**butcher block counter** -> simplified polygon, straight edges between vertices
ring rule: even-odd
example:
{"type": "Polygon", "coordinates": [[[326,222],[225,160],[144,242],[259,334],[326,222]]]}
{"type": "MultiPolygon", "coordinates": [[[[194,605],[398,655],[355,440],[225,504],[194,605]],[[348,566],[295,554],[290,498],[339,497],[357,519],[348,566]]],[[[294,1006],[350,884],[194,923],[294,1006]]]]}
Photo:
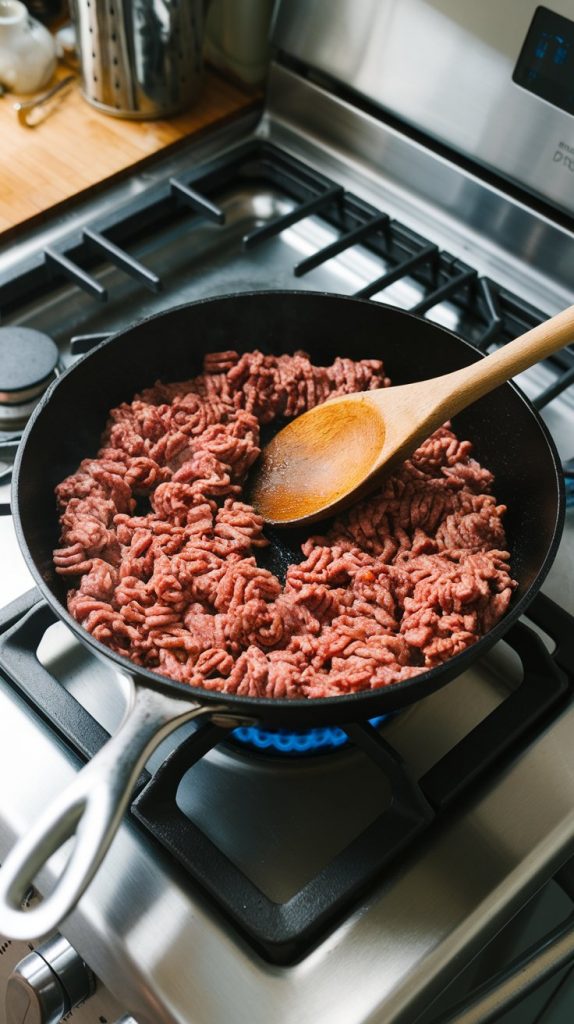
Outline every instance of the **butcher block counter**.
{"type": "Polygon", "coordinates": [[[9,233],[58,205],[69,202],[82,193],[142,165],[157,154],[177,147],[194,135],[232,118],[236,114],[260,104],[262,96],[244,91],[208,68],[205,73],[200,97],[187,112],[167,120],[137,121],[115,118],[99,112],[82,98],[78,78],[52,108],[43,121],[33,128],[20,125],[14,106],[18,97],[8,93],[0,99],[0,233],[9,233]]]}

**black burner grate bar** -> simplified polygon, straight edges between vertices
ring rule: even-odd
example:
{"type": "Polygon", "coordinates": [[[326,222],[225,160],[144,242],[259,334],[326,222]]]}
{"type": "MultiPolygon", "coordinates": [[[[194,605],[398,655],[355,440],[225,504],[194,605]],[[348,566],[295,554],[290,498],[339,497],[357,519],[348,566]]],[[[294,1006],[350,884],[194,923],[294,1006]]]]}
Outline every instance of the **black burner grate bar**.
{"type": "Polygon", "coordinates": [[[221,225],[225,223],[225,214],[222,209],[199,192],[175,178],[170,178],[169,183],[172,194],[182,200],[185,204],[202,213],[211,220],[221,225]]]}
{"type": "Polygon", "coordinates": [[[536,600],[529,606],[526,615],[530,619],[550,636],[556,645],[552,655],[552,660],[567,673],[574,683],[574,633],[572,616],[562,607],[555,602],[544,593],[538,593],[536,600]]]}
{"type": "Polygon", "coordinates": [[[73,748],[86,760],[94,756],[110,737],[103,728],[39,661],[36,655],[37,648],[46,630],[57,621],[55,614],[43,601],[39,600],[24,616],[24,617],[0,636],[0,660],[3,668],[27,699],[73,748]]]}
{"type": "Polygon", "coordinates": [[[161,280],[156,274],[99,232],[85,228],[82,235],[86,241],[105,255],[109,261],[117,266],[129,275],[142,283],[153,292],[161,291],[162,285],[161,280]]]}
{"type": "Polygon", "coordinates": [[[46,246],[44,250],[44,262],[55,272],[62,274],[93,297],[101,301],[107,301],[107,291],[99,282],[64,254],[46,246]]]}
{"type": "Polygon", "coordinates": [[[294,269],[294,275],[299,278],[308,272],[364,239],[380,228],[389,224],[390,219],[387,214],[382,213],[374,216],[369,221],[346,233],[334,242],[319,250],[314,254],[299,262],[294,269]]]}
{"type": "MultiPolygon", "coordinates": [[[[510,340],[524,333],[547,318],[547,315],[507,290],[501,286],[494,285],[499,305],[503,319],[505,340],[510,340]]],[[[563,369],[570,369],[574,364],[574,346],[565,346],[549,358],[556,367],[563,369]]]]}
{"type": "Polygon", "coordinates": [[[407,276],[414,270],[418,269],[425,263],[435,261],[438,254],[438,247],[433,244],[428,244],[419,251],[403,260],[396,266],[365,286],[355,293],[356,297],[369,298],[373,295],[383,290],[398,280],[407,276]]]}
{"type": "Polygon", "coordinates": [[[0,609],[0,635],[2,634],[18,621],[22,619],[32,608],[38,604],[41,598],[39,592],[36,588],[32,588],[19,596],[9,604],[0,609]]]}
{"type": "MultiPolygon", "coordinates": [[[[24,697],[84,761],[90,760],[109,739],[109,734],[59,681],[41,664],[36,653],[40,642],[47,629],[58,621],[56,614],[40,597],[39,593],[33,589],[2,610],[0,618],[0,663],[2,670],[24,697]],[[12,608],[22,616],[15,620],[12,608]]],[[[144,769],[137,780],[135,791],[139,791],[149,780],[149,773],[144,769]]]]}
{"type": "MultiPolygon", "coordinates": [[[[546,318],[544,314],[521,299],[501,287],[496,287],[496,293],[503,316],[504,334],[503,340],[510,340],[524,333],[546,318]]],[[[537,397],[533,404],[538,408],[542,408],[566,389],[573,382],[572,371],[574,367],[574,345],[564,347],[552,355],[548,361],[559,374],[550,387],[537,397]]]]}
{"type": "Polygon", "coordinates": [[[450,749],[419,781],[422,791],[436,810],[448,807],[502,758],[513,750],[520,749],[525,738],[540,726],[546,715],[554,712],[568,693],[568,679],[551,657],[540,637],[522,623],[517,623],[507,637],[522,662],[523,677],[519,686],[457,744],[450,749]]]}
{"type": "Polygon", "coordinates": [[[478,291],[479,299],[482,301],[485,313],[485,319],[488,325],[481,337],[475,344],[480,351],[485,352],[490,344],[492,342],[500,337],[502,326],[502,319],[494,286],[489,279],[481,277],[478,281],[478,291]]]}
{"type": "Polygon", "coordinates": [[[0,440],[0,459],[4,456],[14,457],[15,455],[19,444],[20,436],[19,434],[12,439],[4,439],[0,440]]]}
{"type": "Polygon", "coordinates": [[[458,273],[444,284],[433,290],[421,300],[411,307],[410,312],[416,314],[423,315],[436,305],[446,299],[453,297],[461,288],[477,278],[477,272],[472,269],[467,269],[458,273]]]}
{"type": "MultiPolygon", "coordinates": [[[[0,462],[5,460],[12,460],[16,453],[21,437],[20,432],[0,432],[0,462]]],[[[12,473],[12,465],[10,464],[0,472],[0,485],[8,482],[12,473]]],[[[9,502],[0,502],[0,517],[6,516],[11,514],[11,507],[9,502]]]]}
{"type": "Polygon", "coordinates": [[[287,228],[309,216],[318,212],[335,201],[343,197],[344,191],[341,186],[332,186],[320,194],[302,203],[286,214],[253,230],[244,236],[243,241],[244,248],[249,249],[263,241],[280,233],[287,228]]]}
{"type": "Polygon", "coordinates": [[[533,400],[533,404],[536,409],[542,409],[574,382],[574,365],[568,370],[567,370],[533,400]]]}
{"type": "Polygon", "coordinates": [[[93,350],[99,344],[111,336],[111,332],[96,333],[74,336],[70,339],[70,350],[73,355],[82,355],[93,350]]]}
{"type": "Polygon", "coordinates": [[[390,783],[393,803],[412,810],[424,821],[429,822],[433,819],[434,813],[418,785],[411,777],[404,762],[397,752],[386,742],[381,734],[368,722],[353,723],[344,727],[349,739],[367,755],[383,772],[390,783]]]}
{"type": "Polygon", "coordinates": [[[253,145],[249,153],[246,149],[247,161],[243,158],[237,167],[240,176],[247,180],[253,179],[274,184],[301,202],[308,200],[332,187],[335,183],[318,171],[307,166],[301,161],[270,144],[253,145]]]}
{"type": "MultiPolygon", "coordinates": [[[[0,440],[0,462],[4,459],[13,459],[16,454],[19,444],[19,438],[12,440],[0,440]]],[[[10,479],[12,472],[12,465],[8,465],[5,469],[0,469],[0,485],[6,482],[10,479]]],[[[8,504],[7,509],[11,508],[8,504]]]]}

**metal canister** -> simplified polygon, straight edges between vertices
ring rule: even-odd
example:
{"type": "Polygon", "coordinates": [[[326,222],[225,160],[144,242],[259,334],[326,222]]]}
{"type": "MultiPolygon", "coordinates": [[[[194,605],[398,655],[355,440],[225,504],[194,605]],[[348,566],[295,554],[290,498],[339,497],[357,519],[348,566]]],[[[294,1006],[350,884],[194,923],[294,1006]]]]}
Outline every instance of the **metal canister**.
{"type": "Polygon", "coordinates": [[[189,108],[197,96],[201,80],[204,0],[72,0],[71,11],[76,30],[78,52],[81,66],[83,94],[87,101],[106,113],[118,117],[137,119],[150,119],[170,116],[189,108]]]}

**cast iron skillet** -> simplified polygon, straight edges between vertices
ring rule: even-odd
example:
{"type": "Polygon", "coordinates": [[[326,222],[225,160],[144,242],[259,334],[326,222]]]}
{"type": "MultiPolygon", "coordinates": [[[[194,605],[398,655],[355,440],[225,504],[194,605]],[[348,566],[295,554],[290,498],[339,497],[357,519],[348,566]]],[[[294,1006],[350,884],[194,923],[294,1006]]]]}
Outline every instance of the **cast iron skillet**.
{"type": "MultiPolygon", "coordinates": [[[[191,688],[139,667],[100,644],[71,617],[65,608],[65,584],[54,572],[51,555],[59,540],[53,487],[96,451],[109,409],[160,378],[166,381],[185,379],[199,372],[204,353],[231,348],[277,353],[306,349],[313,362],[329,364],[337,354],[358,359],[382,357],[394,383],[405,383],[445,373],[482,358],[476,350],[450,332],[407,313],[366,301],[324,294],[287,291],[235,295],[196,302],[149,318],[110,338],[63,375],[42,400],[25,433],[15,465],[13,504],[18,540],[43,597],[85,645],[120,670],[129,689],[129,713],[116,734],[39,819],[11,853],[0,872],[0,933],[15,938],[31,938],[54,930],[75,905],[97,869],[113,837],[140,769],[159,742],[184,721],[203,715],[231,727],[246,722],[289,727],[343,724],[399,709],[446,684],[487,651],[517,619],[537,592],[555,556],[563,522],[563,483],[553,442],[533,407],[512,384],[503,385],[455,418],[456,431],[474,442],[476,458],[495,473],[497,499],[508,505],[506,525],[512,556],[512,570],[519,584],[507,615],[488,635],[442,666],[383,689],[316,701],[242,698],[191,688]],[[47,859],[75,832],[77,841],[54,890],[32,911],[20,909],[25,891],[47,859]]],[[[272,567],[277,572],[297,557],[302,536],[286,530],[273,536],[272,567]]]]}

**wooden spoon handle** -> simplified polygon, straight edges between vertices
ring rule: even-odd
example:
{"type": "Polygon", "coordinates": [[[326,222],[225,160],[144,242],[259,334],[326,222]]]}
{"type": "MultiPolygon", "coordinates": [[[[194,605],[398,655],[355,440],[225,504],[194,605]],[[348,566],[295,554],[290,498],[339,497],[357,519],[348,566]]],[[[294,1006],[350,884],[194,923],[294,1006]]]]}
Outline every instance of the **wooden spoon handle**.
{"type": "Polygon", "coordinates": [[[433,390],[436,385],[440,388],[443,381],[448,397],[450,412],[453,415],[498,386],[542,359],[547,357],[574,340],[574,305],[558,314],[505,345],[485,358],[469,366],[433,380],[433,390]],[[458,396],[453,393],[455,386],[458,390],[458,396]]]}

